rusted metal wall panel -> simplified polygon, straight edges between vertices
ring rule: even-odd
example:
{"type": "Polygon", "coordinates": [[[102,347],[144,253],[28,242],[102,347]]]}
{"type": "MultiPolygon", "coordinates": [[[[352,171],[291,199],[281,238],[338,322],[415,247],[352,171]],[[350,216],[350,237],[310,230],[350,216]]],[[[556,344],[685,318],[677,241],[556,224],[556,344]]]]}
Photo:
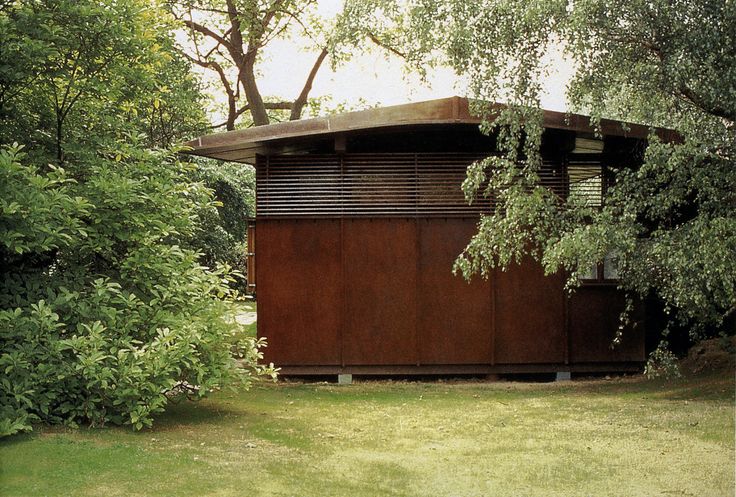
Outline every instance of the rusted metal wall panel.
{"type": "Polygon", "coordinates": [[[420,363],[425,364],[480,364],[489,363],[491,356],[492,311],[490,282],[479,277],[475,278],[469,283],[460,276],[452,275],[452,264],[476,230],[476,222],[472,219],[419,219],[418,224],[419,245],[418,276],[418,307],[417,324],[420,352],[420,363]]]}
{"type": "Polygon", "coordinates": [[[344,314],[343,329],[343,363],[353,365],[390,364],[416,364],[418,360],[416,334],[416,264],[417,258],[416,225],[414,219],[383,219],[379,220],[345,219],[343,227],[344,314]]]}
{"type": "Polygon", "coordinates": [[[317,366],[484,365],[492,366],[537,364],[554,371],[565,364],[629,364],[645,359],[642,331],[627,332],[621,345],[612,351],[609,346],[618,326],[618,314],[623,305],[623,296],[612,287],[582,287],[566,304],[562,276],[545,277],[539,265],[530,260],[505,272],[496,271],[490,281],[478,279],[469,284],[450,273],[452,263],[476,228],[471,219],[402,219],[290,220],[260,220],[258,225],[259,335],[269,338],[266,360],[284,366],[317,366]]]}
{"type": "Polygon", "coordinates": [[[341,286],[340,221],[336,220],[279,221],[259,220],[257,226],[256,251],[258,255],[258,335],[268,337],[268,346],[265,350],[265,361],[280,364],[300,365],[311,364],[340,364],[341,286]]]}
{"type": "Polygon", "coordinates": [[[564,363],[566,356],[566,342],[564,276],[560,274],[545,277],[541,265],[528,258],[520,264],[510,267],[508,271],[495,271],[495,321],[496,325],[494,357],[497,364],[524,363],[564,363]]]}
{"type": "MultiPolygon", "coordinates": [[[[625,361],[645,361],[644,341],[644,326],[625,329],[620,343],[612,348],[612,343],[619,326],[619,316],[625,305],[624,295],[613,286],[582,286],[570,297],[569,306],[570,361],[575,363],[625,361]]],[[[643,308],[640,304],[633,315],[634,320],[642,318],[643,308]]]]}

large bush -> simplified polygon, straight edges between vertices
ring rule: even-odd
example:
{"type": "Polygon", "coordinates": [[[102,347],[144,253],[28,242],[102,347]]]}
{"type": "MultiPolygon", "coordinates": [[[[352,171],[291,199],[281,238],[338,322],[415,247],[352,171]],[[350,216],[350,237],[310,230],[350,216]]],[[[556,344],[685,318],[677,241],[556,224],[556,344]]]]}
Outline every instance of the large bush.
{"type": "Polygon", "coordinates": [[[85,167],[88,179],[73,182],[60,167],[43,172],[22,163],[23,156],[16,148],[0,151],[0,341],[2,348],[0,355],[0,435],[28,429],[32,420],[53,423],[129,424],[137,428],[150,425],[154,414],[161,412],[172,395],[185,393],[196,397],[234,381],[247,382],[262,370],[255,365],[260,343],[239,333],[228,301],[227,272],[207,270],[198,263],[198,253],[180,246],[195,232],[198,212],[212,207],[211,193],[200,184],[187,181],[190,170],[171,152],[148,152],[129,147],[111,159],[102,158],[85,167]]]}
{"type": "Polygon", "coordinates": [[[146,427],[174,395],[200,396],[228,384],[246,384],[266,370],[257,365],[259,342],[243,336],[233,317],[228,266],[221,267],[195,249],[202,230],[219,211],[211,190],[195,179],[195,166],[180,161],[169,145],[202,128],[203,114],[197,103],[201,96],[187,64],[173,47],[170,18],[149,0],[17,0],[0,4],[0,143],[22,143],[26,157],[17,146],[0,149],[0,381],[0,436],[29,429],[32,422],[103,425],[109,423],[146,427]]]}

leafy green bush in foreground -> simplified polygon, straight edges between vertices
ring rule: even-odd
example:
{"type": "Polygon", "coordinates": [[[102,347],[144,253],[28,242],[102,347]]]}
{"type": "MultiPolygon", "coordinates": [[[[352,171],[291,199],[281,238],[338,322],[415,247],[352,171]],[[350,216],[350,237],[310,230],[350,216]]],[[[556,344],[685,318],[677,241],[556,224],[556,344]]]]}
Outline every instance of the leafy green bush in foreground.
{"type": "Polygon", "coordinates": [[[214,207],[209,190],[187,179],[188,166],[179,162],[173,152],[148,152],[130,146],[85,164],[74,164],[74,180],[62,168],[47,166],[42,170],[23,164],[23,155],[17,147],[0,150],[0,436],[30,429],[32,422],[103,425],[107,423],[132,425],[136,430],[152,424],[152,416],[162,411],[173,395],[199,396],[234,381],[246,384],[266,370],[256,364],[261,343],[240,334],[229,298],[227,268],[212,271],[198,264],[198,254],[185,246],[196,230],[198,213],[214,207]]]}

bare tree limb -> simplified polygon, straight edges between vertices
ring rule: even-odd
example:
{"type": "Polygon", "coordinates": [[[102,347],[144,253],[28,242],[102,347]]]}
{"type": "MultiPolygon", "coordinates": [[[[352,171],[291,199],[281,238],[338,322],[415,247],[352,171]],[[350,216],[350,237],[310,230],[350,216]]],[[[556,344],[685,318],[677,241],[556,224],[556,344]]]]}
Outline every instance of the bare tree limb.
{"type": "Polygon", "coordinates": [[[304,4],[301,9],[296,12],[291,12],[289,9],[280,9],[282,2],[281,0],[277,0],[272,6],[266,17],[264,17],[264,34],[268,33],[267,29],[273,16],[277,13],[285,14],[289,18],[280,26],[276,26],[267,34],[265,38],[261,38],[258,49],[264,47],[272,40],[279,37],[289,26],[292,19],[298,22],[301,26],[308,38],[314,40],[311,34],[303,23],[299,18],[306,10],[308,6],[315,2],[309,2],[304,4]]]}
{"type": "Polygon", "coordinates": [[[317,42],[312,34],[304,23],[299,17],[303,12],[306,8],[306,7],[299,11],[295,13],[288,10],[281,11],[285,14],[292,18],[296,23],[300,25],[305,35],[311,40],[316,43],[317,42]]]}
{"type": "Polygon", "coordinates": [[[231,48],[231,43],[222,36],[218,34],[206,27],[198,23],[191,20],[183,20],[184,24],[191,29],[211,38],[215,40],[224,46],[229,49],[231,48]]]}
{"type": "Polygon", "coordinates": [[[315,62],[299,95],[294,102],[293,106],[291,109],[290,120],[296,120],[300,119],[304,106],[307,102],[308,96],[312,88],[315,77],[328,54],[328,49],[323,48],[315,62]]]}
{"type": "Polygon", "coordinates": [[[265,102],[264,104],[265,108],[272,110],[288,110],[292,108],[294,103],[289,101],[279,101],[277,102],[265,102]]]}
{"type": "Polygon", "coordinates": [[[233,59],[239,70],[239,79],[243,88],[253,121],[256,126],[269,124],[269,118],[265,108],[264,103],[257,84],[254,67],[256,62],[257,48],[252,48],[258,45],[259,37],[252,32],[248,41],[248,47],[244,54],[243,47],[243,41],[240,16],[233,0],[226,0],[229,18],[232,26],[231,41],[233,48],[230,52],[233,59]]]}
{"type": "MultiPolygon", "coordinates": [[[[282,101],[280,102],[264,102],[264,108],[271,110],[289,110],[293,108],[294,102],[282,101]]],[[[250,105],[245,105],[235,111],[235,118],[250,110],[250,105]]],[[[220,128],[226,126],[228,121],[226,121],[219,124],[210,126],[211,130],[212,129],[220,128]]]]}
{"type": "Polygon", "coordinates": [[[205,12],[220,14],[227,14],[227,11],[220,9],[213,8],[209,8],[198,5],[190,5],[190,8],[192,8],[198,11],[205,12]]]}
{"type": "Polygon", "coordinates": [[[272,0],[261,3],[261,8],[256,6],[259,2],[252,2],[252,11],[233,0],[223,0],[224,10],[213,6],[201,7],[190,1],[181,3],[183,9],[188,9],[189,16],[180,10],[176,18],[188,28],[193,47],[188,54],[180,50],[191,62],[217,73],[228,98],[228,119],[212,128],[225,126],[229,129],[234,129],[235,122],[244,112],[250,112],[254,126],[269,124],[271,118],[267,110],[289,110],[289,119],[300,118],[317,74],[328,54],[326,49],[322,50],[310,71],[298,96],[293,102],[265,102],[258,87],[255,68],[260,50],[274,39],[283,35],[286,30],[296,22],[311,39],[311,33],[301,17],[310,5],[314,5],[316,0],[309,0],[303,3],[293,3],[287,0],[272,0]],[[192,10],[224,15],[230,27],[225,31],[209,27],[192,15],[192,10]],[[201,36],[215,42],[214,47],[200,48],[197,39],[201,36]],[[222,58],[232,63],[237,74],[224,71],[230,66],[224,67],[217,62],[222,58]],[[241,107],[237,106],[242,91],[244,101],[241,107]]]}
{"type": "Polygon", "coordinates": [[[236,98],[231,85],[221,65],[215,61],[211,60],[204,60],[190,56],[190,55],[182,50],[179,50],[187,59],[201,67],[215,71],[219,77],[228,99],[228,118],[225,124],[226,124],[228,130],[234,129],[235,120],[240,115],[236,113],[236,98]]]}
{"type": "MultiPolygon", "coordinates": [[[[206,59],[210,57],[213,53],[217,51],[219,52],[219,47],[222,46],[219,42],[202,57],[206,59]]],[[[232,29],[232,27],[231,27],[224,33],[223,34],[223,38],[228,37],[232,29]]]]}

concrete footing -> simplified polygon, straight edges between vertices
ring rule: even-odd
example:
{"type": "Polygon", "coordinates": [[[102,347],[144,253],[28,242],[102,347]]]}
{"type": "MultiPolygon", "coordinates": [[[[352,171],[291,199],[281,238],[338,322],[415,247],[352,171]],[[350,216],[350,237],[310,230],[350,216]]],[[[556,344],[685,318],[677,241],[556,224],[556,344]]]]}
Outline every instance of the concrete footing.
{"type": "Polygon", "coordinates": [[[341,385],[347,385],[352,384],[353,379],[353,375],[351,374],[338,374],[337,379],[338,384],[341,385]]]}
{"type": "Polygon", "coordinates": [[[557,372],[556,374],[555,381],[559,382],[562,381],[571,381],[571,372],[567,371],[563,371],[561,372],[557,372]]]}

